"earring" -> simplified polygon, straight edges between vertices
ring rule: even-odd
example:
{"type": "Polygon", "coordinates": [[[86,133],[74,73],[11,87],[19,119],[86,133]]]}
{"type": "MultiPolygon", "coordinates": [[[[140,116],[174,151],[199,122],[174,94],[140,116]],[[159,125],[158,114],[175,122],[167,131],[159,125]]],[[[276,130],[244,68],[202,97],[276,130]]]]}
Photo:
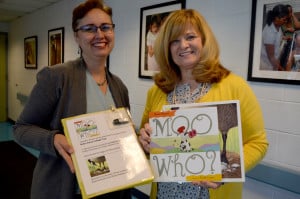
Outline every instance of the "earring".
{"type": "Polygon", "coordinates": [[[78,52],[77,52],[80,56],[82,51],[79,45],[78,50],[78,52]]]}

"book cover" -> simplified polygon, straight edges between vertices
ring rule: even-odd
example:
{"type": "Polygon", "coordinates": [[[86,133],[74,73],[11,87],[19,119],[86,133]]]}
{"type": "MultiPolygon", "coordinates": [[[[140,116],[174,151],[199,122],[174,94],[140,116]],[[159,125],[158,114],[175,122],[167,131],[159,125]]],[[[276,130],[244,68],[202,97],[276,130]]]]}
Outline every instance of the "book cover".
{"type": "Polygon", "coordinates": [[[181,182],[206,180],[213,181],[220,181],[222,177],[221,172],[220,148],[217,113],[217,107],[194,107],[196,108],[186,109],[177,108],[176,110],[172,110],[160,112],[151,112],[149,116],[149,123],[152,129],[150,148],[150,161],[155,177],[154,181],[161,182],[181,182]]]}
{"type": "Polygon", "coordinates": [[[74,148],[75,151],[72,155],[72,159],[75,166],[75,171],[78,182],[83,198],[88,198],[119,190],[136,186],[151,182],[154,177],[151,168],[142,148],[139,145],[132,121],[128,110],[123,108],[116,109],[92,113],[80,115],[68,118],[62,119],[65,134],[69,142],[74,148]]]}
{"type": "Polygon", "coordinates": [[[218,130],[219,138],[221,153],[220,152],[222,175],[222,182],[244,182],[245,180],[244,159],[243,150],[242,133],[240,113],[240,105],[238,100],[230,100],[226,101],[222,101],[206,103],[179,104],[177,104],[164,106],[163,110],[192,110],[198,108],[204,108],[213,107],[217,109],[217,119],[212,120],[212,123],[218,124],[218,130]]]}

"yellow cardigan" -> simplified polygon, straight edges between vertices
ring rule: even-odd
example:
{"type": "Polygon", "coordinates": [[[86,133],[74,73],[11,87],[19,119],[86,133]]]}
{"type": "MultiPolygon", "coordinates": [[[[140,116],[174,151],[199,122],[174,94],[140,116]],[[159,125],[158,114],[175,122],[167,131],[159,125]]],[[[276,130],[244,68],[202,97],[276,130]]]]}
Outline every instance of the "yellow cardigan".
{"type": "MultiPolygon", "coordinates": [[[[231,73],[219,83],[212,84],[210,89],[207,94],[197,101],[197,103],[206,102],[210,102],[230,100],[239,100],[240,104],[242,131],[245,172],[247,172],[259,163],[265,155],[268,147],[268,142],[266,138],[266,133],[264,127],[263,117],[260,106],[252,90],[245,80],[235,74],[231,73]]],[[[149,118],[148,116],[150,111],[161,111],[163,105],[169,104],[167,101],[167,95],[155,85],[148,90],[147,99],[140,127],[143,127],[145,123],[148,123],[149,118]]],[[[226,183],[216,190],[210,189],[210,199],[242,199],[242,191],[243,183],[226,183]]],[[[156,198],[156,184],[152,182],[151,197],[149,198],[156,198]]]]}

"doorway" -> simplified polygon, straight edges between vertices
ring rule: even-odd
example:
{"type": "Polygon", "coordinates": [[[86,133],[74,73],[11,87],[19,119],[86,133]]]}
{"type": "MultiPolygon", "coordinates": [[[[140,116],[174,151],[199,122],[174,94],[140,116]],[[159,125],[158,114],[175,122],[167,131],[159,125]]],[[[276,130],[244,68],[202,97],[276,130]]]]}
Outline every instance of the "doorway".
{"type": "Polygon", "coordinates": [[[7,53],[8,47],[7,43],[8,39],[8,34],[6,33],[0,32],[0,122],[6,121],[7,119],[7,53]]]}

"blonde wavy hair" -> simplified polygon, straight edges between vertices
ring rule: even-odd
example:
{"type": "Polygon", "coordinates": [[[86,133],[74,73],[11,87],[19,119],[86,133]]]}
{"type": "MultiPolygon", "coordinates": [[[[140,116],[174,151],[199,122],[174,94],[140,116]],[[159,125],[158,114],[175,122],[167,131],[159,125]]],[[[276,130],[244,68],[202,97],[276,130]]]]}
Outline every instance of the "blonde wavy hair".
{"type": "Polygon", "coordinates": [[[170,50],[170,43],[184,33],[188,26],[191,25],[200,33],[203,47],[201,51],[201,57],[199,63],[194,68],[192,73],[196,81],[199,82],[216,83],[220,81],[230,73],[230,71],[221,65],[219,55],[219,47],[216,39],[205,19],[200,13],[192,9],[173,11],[167,18],[160,30],[154,45],[154,51],[156,60],[160,68],[160,72],[153,77],[156,85],[166,93],[168,93],[172,91],[177,83],[181,81],[181,73],[179,68],[173,61],[170,50]]]}

